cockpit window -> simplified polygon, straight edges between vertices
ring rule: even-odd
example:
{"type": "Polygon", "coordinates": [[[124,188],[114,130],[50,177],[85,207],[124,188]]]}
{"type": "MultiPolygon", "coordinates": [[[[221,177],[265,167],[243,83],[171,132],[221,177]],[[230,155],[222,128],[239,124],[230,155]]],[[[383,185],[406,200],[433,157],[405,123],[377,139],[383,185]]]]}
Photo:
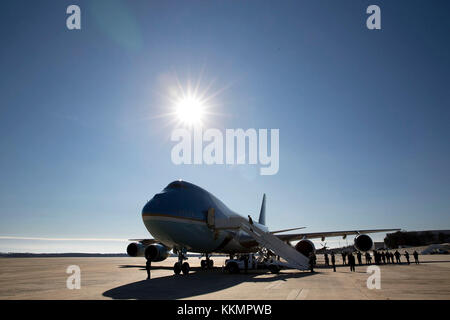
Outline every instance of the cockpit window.
{"type": "Polygon", "coordinates": [[[171,183],[164,189],[171,189],[182,188],[186,188],[186,185],[181,181],[175,181],[171,183]]]}

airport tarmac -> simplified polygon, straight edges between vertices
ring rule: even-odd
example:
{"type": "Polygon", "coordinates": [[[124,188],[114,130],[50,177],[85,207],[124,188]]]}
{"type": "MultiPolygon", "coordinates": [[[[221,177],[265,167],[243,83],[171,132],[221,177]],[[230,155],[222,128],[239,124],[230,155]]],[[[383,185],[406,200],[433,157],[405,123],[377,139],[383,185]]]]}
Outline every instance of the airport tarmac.
{"type": "MultiPolygon", "coordinates": [[[[152,264],[152,280],[146,280],[145,262],[144,258],[119,257],[59,258],[0,258],[0,299],[221,299],[339,299],[450,299],[450,255],[420,255],[421,265],[381,265],[381,289],[368,289],[366,283],[369,275],[366,271],[368,266],[356,266],[356,273],[351,273],[348,266],[342,266],[339,259],[336,273],[330,268],[317,268],[315,273],[292,270],[283,270],[277,275],[261,271],[256,271],[232,275],[221,272],[221,267],[225,257],[214,257],[216,270],[204,271],[200,269],[200,259],[190,256],[191,273],[187,276],[182,275],[174,276],[172,267],[176,259],[171,257],[162,262],[152,264]],[[81,270],[81,289],[67,290],[66,282],[69,275],[66,271],[69,265],[78,265],[81,270]]],[[[324,259],[320,254],[318,261],[319,265],[324,259]]]]}

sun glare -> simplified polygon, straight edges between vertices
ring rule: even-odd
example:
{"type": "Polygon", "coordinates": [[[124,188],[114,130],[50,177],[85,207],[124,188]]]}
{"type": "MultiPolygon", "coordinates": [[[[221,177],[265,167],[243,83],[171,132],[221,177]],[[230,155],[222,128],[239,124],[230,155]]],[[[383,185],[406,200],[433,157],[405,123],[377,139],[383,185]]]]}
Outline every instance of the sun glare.
{"type": "Polygon", "coordinates": [[[197,97],[187,96],[189,97],[184,97],[179,100],[176,106],[176,113],[179,121],[185,124],[190,126],[200,124],[202,120],[204,113],[204,106],[202,102],[197,97]]]}
{"type": "Polygon", "coordinates": [[[226,87],[213,92],[210,92],[214,82],[212,81],[208,84],[204,86],[201,85],[201,77],[196,81],[188,79],[186,84],[182,85],[176,74],[167,77],[162,80],[166,92],[160,95],[165,99],[160,105],[164,108],[164,112],[153,117],[156,118],[166,118],[169,120],[164,124],[179,127],[185,127],[189,128],[210,126],[214,124],[218,116],[224,116],[218,112],[220,108],[217,99],[217,97],[226,87]]]}

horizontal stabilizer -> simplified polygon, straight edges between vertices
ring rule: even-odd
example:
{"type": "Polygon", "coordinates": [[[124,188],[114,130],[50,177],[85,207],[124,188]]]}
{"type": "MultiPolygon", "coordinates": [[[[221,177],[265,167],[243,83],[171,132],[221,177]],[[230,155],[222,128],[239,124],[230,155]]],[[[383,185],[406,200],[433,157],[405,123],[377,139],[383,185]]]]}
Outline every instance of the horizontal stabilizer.
{"type": "Polygon", "coordinates": [[[128,239],[128,241],[143,243],[141,244],[146,245],[151,245],[149,244],[157,243],[158,241],[154,239],[128,239]]]}

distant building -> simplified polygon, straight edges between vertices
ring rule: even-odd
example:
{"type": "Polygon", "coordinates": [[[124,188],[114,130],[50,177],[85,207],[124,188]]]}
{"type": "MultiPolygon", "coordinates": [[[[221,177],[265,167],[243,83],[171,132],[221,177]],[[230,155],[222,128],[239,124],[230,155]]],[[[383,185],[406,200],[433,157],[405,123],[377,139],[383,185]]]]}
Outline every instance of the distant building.
{"type": "Polygon", "coordinates": [[[400,231],[393,233],[388,233],[384,241],[387,247],[392,248],[397,248],[403,246],[420,246],[450,242],[450,230],[426,230],[422,231],[400,231]]]}
{"type": "Polygon", "coordinates": [[[386,247],[385,243],[383,242],[374,242],[374,249],[376,250],[385,249],[386,247]]]}

